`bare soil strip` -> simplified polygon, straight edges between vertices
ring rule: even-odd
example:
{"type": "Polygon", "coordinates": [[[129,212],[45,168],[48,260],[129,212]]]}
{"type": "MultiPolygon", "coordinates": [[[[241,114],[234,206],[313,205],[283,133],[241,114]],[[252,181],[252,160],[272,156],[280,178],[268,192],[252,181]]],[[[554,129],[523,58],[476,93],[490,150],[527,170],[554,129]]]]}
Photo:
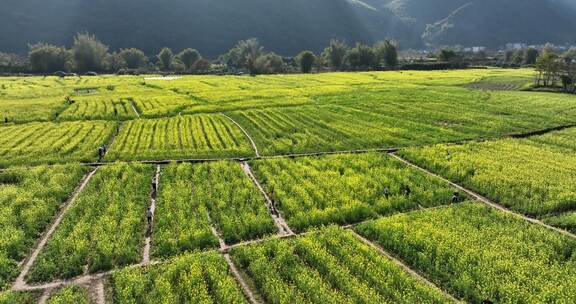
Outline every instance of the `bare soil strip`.
{"type": "Polygon", "coordinates": [[[46,304],[52,292],[52,289],[48,288],[50,289],[45,289],[38,301],[38,304],[46,304]]]}
{"type": "Polygon", "coordinates": [[[208,220],[210,224],[211,232],[212,230],[213,235],[217,237],[219,242],[219,249],[220,251],[224,251],[227,250],[228,246],[226,245],[224,240],[222,236],[219,231],[215,228],[212,220],[209,214],[208,215],[208,220]]]}
{"type": "Polygon", "coordinates": [[[250,303],[254,304],[258,304],[261,303],[256,297],[236,267],[233,262],[229,254],[227,254],[227,253],[223,255],[225,259],[228,264],[232,274],[240,285],[245,295],[248,299],[250,303]]]}
{"type": "Polygon", "coordinates": [[[367,245],[373,248],[377,251],[382,255],[386,257],[393,262],[398,266],[421,282],[426,284],[441,292],[444,296],[450,299],[456,303],[462,302],[458,300],[451,295],[440,288],[435,284],[416,271],[411,268],[394,256],[386,251],[380,246],[372,242],[355,232],[354,230],[350,229],[351,232],[354,236],[367,245]]]}
{"type": "Polygon", "coordinates": [[[138,119],[140,119],[140,115],[136,108],[135,103],[134,105],[134,101],[130,100],[130,102],[129,100],[130,104],[138,119]]]}
{"type": "Polygon", "coordinates": [[[265,199],[265,202],[269,212],[275,223],[279,231],[279,235],[293,235],[294,233],[285,221],[282,216],[279,210],[276,209],[273,202],[263,188],[259,182],[256,178],[251,169],[251,168],[247,162],[241,162],[241,166],[246,175],[249,177],[263,195],[265,199]]]}
{"type": "Polygon", "coordinates": [[[221,113],[219,113],[228,119],[238,127],[245,135],[250,142],[254,151],[255,151],[255,154],[259,159],[260,155],[258,149],[255,142],[251,136],[249,134],[242,126],[229,116],[225,114],[221,113]]]}
{"type": "Polygon", "coordinates": [[[150,199],[150,203],[149,207],[152,213],[152,223],[148,230],[146,234],[145,243],[143,250],[143,256],[141,264],[146,265],[150,263],[150,255],[152,240],[153,229],[155,216],[156,202],[157,192],[159,188],[160,169],[160,165],[157,165],[155,174],[152,180],[150,199]]]}
{"type": "Polygon", "coordinates": [[[74,203],[84,188],[85,188],[89,181],[96,172],[98,168],[95,168],[83,177],[79,185],[74,191],[68,201],[62,206],[60,211],[53,222],[50,227],[42,236],[34,249],[24,264],[22,270],[16,280],[13,286],[14,289],[18,289],[22,287],[26,286],[25,278],[28,273],[35,262],[39,254],[43,249],[49,239],[55,231],[58,226],[61,222],[63,218],[66,213],[74,203]]]}
{"type": "Polygon", "coordinates": [[[495,83],[482,82],[478,82],[474,83],[471,83],[465,86],[471,89],[487,90],[502,91],[512,91],[520,89],[520,85],[513,83],[495,83]]]}
{"type": "Polygon", "coordinates": [[[104,284],[102,279],[96,282],[96,286],[95,286],[97,298],[96,296],[96,304],[105,304],[105,297],[104,284]]]}
{"type": "Polygon", "coordinates": [[[523,219],[531,223],[539,225],[544,227],[550,230],[557,232],[566,236],[573,239],[576,239],[576,235],[573,234],[565,230],[548,225],[539,220],[524,215],[511,210],[505,207],[494,202],[483,196],[453,182],[430,171],[414,164],[392,153],[390,155],[394,158],[408,166],[419,170],[427,174],[443,181],[449,184],[453,187],[465,193],[472,198],[477,201],[483,203],[488,206],[523,219]]]}

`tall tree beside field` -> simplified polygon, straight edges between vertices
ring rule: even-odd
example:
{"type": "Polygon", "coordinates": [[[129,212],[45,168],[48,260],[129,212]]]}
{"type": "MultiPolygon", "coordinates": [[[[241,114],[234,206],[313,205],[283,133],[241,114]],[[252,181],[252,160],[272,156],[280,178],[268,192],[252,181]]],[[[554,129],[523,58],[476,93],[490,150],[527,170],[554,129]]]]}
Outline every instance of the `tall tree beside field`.
{"type": "Polygon", "coordinates": [[[438,54],[437,57],[438,61],[443,62],[450,62],[456,60],[458,56],[456,52],[454,50],[450,49],[441,49],[438,54]]]}
{"type": "Polygon", "coordinates": [[[256,68],[259,73],[270,74],[274,74],[283,72],[284,68],[284,62],[282,57],[272,52],[271,52],[257,58],[256,63],[256,68]]]}
{"type": "Polygon", "coordinates": [[[523,58],[523,63],[529,65],[535,64],[539,54],[538,50],[537,50],[533,48],[527,48],[529,49],[525,50],[523,58]]]}
{"type": "Polygon", "coordinates": [[[355,47],[351,49],[347,52],[345,61],[351,68],[356,70],[361,69],[368,69],[374,67],[376,64],[376,55],[373,49],[369,46],[361,43],[357,43],[355,47]]]}
{"type": "Polygon", "coordinates": [[[79,33],[74,37],[74,41],[72,51],[76,70],[81,72],[102,70],[104,66],[104,60],[108,50],[108,46],[99,41],[94,35],[86,33],[79,33]]]}
{"type": "Polygon", "coordinates": [[[201,54],[195,49],[187,48],[180,52],[177,56],[177,57],[184,65],[187,70],[189,70],[193,68],[195,63],[202,58],[201,54]]]}
{"type": "Polygon", "coordinates": [[[160,66],[160,69],[165,71],[170,70],[172,66],[172,62],[174,58],[173,52],[169,48],[165,47],[158,53],[157,57],[159,61],[158,62],[160,66]]]}
{"type": "Polygon", "coordinates": [[[229,67],[236,68],[244,68],[248,69],[251,74],[257,74],[258,70],[256,64],[258,58],[266,54],[264,48],[256,38],[251,38],[251,39],[239,41],[236,46],[231,49],[225,54],[220,57],[220,61],[226,63],[229,67]]]}
{"type": "Polygon", "coordinates": [[[554,86],[559,74],[562,65],[557,55],[552,52],[545,51],[536,59],[536,70],[538,71],[537,84],[539,86],[544,85],[542,86],[549,87],[554,86]]]}
{"type": "Polygon", "coordinates": [[[384,67],[392,68],[398,66],[398,48],[397,43],[391,40],[384,40],[386,41],[379,42],[374,46],[374,50],[376,54],[377,58],[379,64],[386,66],[384,67]]]}
{"type": "Polygon", "coordinates": [[[308,73],[311,71],[314,64],[316,60],[316,58],[313,52],[309,51],[302,51],[296,58],[302,72],[304,73],[308,73]]]}
{"type": "Polygon", "coordinates": [[[40,43],[38,44],[30,45],[29,48],[30,48],[28,56],[29,56],[30,66],[33,71],[45,73],[49,73],[59,71],[64,71],[66,68],[66,64],[70,57],[70,53],[63,47],[49,44],[40,43]]]}
{"type": "Polygon", "coordinates": [[[139,49],[133,48],[129,48],[127,49],[122,49],[119,53],[119,55],[125,63],[127,68],[134,69],[140,68],[146,65],[147,61],[147,57],[143,51],[139,49]]]}
{"type": "Polygon", "coordinates": [[[116,52],[112,52],[114,53],[107,54],[104,60],[104,65],[106,70],[110,72],[115,72],[119,71],[119,70],[127,67],[126,63],[120,54],[116,52]]]}
{"type": "Polygon", "coordinates": [[[349,48],[344,41],[332,39],[328,47],[324,49],[321,56],[329,63],[331,67],[338,70],[342,69],[344,65],[344,61],[347,51],[348,53],[349,48]]]}

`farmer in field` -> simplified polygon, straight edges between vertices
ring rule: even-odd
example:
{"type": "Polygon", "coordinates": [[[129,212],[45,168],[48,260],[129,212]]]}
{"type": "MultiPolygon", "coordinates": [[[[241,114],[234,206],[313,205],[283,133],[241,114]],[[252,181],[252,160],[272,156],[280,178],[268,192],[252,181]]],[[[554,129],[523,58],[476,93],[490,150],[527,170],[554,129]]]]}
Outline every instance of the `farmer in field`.
{"type": "Polygon", "coordinates": [[[158,185],[156,177],[154,177],[152,181],[152,196],[155,197],[156,197],[157,191],[157,187],[158,185]]]}
{"type": "Polygon", "coordinates": [[[152,224],[153,215],[152,211],[150,207],[147,208],[146,216],[148,224],[148,229],[151,230],[152,224]]]}
{"type": "Polygon", "coordinates": [[[409,186],[406,186],[404,192],[405,196],[410,196],[411,194],[411,190],[409,186]]]}
{"type": "Polygon", "coordinates": [[[459,202],[460,198],[460,193],[458,192],[454,192],[453,196],[452,197],[452,203],[454,204],[459,202]]]}
{"type": "Polygon", "coordinates": [[[117,108],[114,108],[114,115],[117,116],[118,116],[118,112],[117,108]]]}
{"type": "Polygon", "coordinates": [[[7,124],[8,123],[8,119],[6,116],[4,122],[7,124]]]}
{"type": "Polygon", "coordinates": [[[104,157],[105,151],[105,149],[103,145],[102,145],[98,147],[98,152],[99,160],[100,160],[104,157]]]}
{"type": "Polygon", "coordinates": [[[384,195],[386,199],[389,199],[389,188],[387,187],[385,187],[384,191],[384,195]]]}

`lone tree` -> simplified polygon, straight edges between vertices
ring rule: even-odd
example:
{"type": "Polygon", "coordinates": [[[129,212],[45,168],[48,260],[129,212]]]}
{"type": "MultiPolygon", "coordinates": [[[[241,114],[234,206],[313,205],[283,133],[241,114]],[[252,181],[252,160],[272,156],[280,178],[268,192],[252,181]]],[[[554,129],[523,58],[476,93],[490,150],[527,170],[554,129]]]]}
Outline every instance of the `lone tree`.
{"type": "Polygon", "coordinates": [[[299,65],[302,72],[305,73],[310,73],[314,64],[316,60],[316,58],[313,52],[309,51],[302,51],[297,57],[297,61],[299,65]]]}
{"type": "Polygon", "coordinates": [[[329,46],[325,48],[321,55],[330,65],[332,67],[337,70],[341,70],[344,65],[344,61],[347,51],[348,53],[349,48],[344,41],[336,40],[332,39],[330,42],[329,46]]]}
{"type": "Polygon", "coordinates": [[[184,65],[187,71],[193,68],[195,63],[202,58],[201,54],[195,49],[187,48],[180,52],[177,56],[177,57],[184,65]]]}
{"type": "Polygon", "coordinates": [[[171,66],[172,66],[172,62],[174,58],[173,52],[169,48],[165,47],[160,50],[157,56],[158,60],[159,60],[160,68],[165,71],[170,70],[171,66]]]}
{"type": "Polygon", "coordinates": [[[74,38],[74,44],[73,42],[72,52],[75,64],[77,70],[81,72],[102,70],[104,66],[104,59],[107,54],[108,47],[98,40],[94,35],[86,33],[78,33],[74,38]]]}
{"type": "Polygon", "coordinates": [[[532,65],[536,63],[537,57],[538,59],[539,54],[538,50],[537,50],[533,48],[528,48],[524,53],[523,63],[528,65],[532,65]]]}
{"type": "Polygon", "coordinates": [[[541,86],[550,87],[554,86],[557,79],[558,79],[560,70],[562,65],[557,55],[552,52],[545,51],[537,58],[536,63],[536,69],[538,73],[536,84],[537,86],[541,86]]]}
{"type": "Polygon", "coordinates": [[[129,48],[127,49],[123,49],[119,52],[119,56],[123,59],[127,67],[131,69],[136,69],[145,66],[147,61],[147,57],[143,51],[139,49],[133,48],[129,48]]]}
{"type": "Polygon", "coordinates": [[[451,62],[456,60],[458,56],[457,55],[455,51],[451,49],[443,49],[441,50],[440,50],[437,56],[438,61],[445,62],[451,62]]]}
{"type": "Polygon", "coordinates": [[[373,49],[369,46],[361,43],[357,43],[355,47],[351,49],[347,52],[345,61],[351,68],[356,70],[359,69],[368,69],[377,65],[376,60],[376,55],[373,49]]]}
{"type": "Polygon", "coordinates": [[[70,57],[70,53],[63,47],[58,46],[49,44],[40,43],[38,44],[30,45],[29,48],[30,48],[28,56],[29,56],[30,65],[31,69],[37,72],[48,73],[59,71],[64,71],[66,68],[66,64],[70,57]]]}
{"type": "Polygon", "coordinates": [[[397,43],[388,39],[381,42],[379,42],[374,46],[374,50],[377,57],[378,63],[390,68],[396,67],[398,64],[398,47],[397,43]]]}

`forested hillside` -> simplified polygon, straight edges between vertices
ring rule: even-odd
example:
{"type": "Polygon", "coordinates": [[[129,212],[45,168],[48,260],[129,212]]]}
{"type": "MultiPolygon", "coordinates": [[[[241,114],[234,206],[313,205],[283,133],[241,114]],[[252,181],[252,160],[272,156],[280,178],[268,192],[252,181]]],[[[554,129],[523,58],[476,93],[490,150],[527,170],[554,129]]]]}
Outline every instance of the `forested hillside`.
{"type": "Polygon", "coordinates": [[[165,45],[175,49],[194,47],[212,58],[228,49],[238,40],[256,36],[270,49],[284,55],[293,55],[302,49],[321,50],[331,38],[340,38],[352,43],[359,41],[369,43],[386,38],[395,38],[405,47],[419,48],[429,44],[452,44],[498,46],[510,42],[545,43],[576,43],[576,10],[570,0],[325,0],[172,0],[168,1],[146,0],[4,0],[0,16],[0,50],[25,54],[28,44],[42,41],[60,44],[71,42],[71,37],[78,32],[87,31],[95,34],[114,49],[125,47],[136,47],[153,54],[165,45]]]}

